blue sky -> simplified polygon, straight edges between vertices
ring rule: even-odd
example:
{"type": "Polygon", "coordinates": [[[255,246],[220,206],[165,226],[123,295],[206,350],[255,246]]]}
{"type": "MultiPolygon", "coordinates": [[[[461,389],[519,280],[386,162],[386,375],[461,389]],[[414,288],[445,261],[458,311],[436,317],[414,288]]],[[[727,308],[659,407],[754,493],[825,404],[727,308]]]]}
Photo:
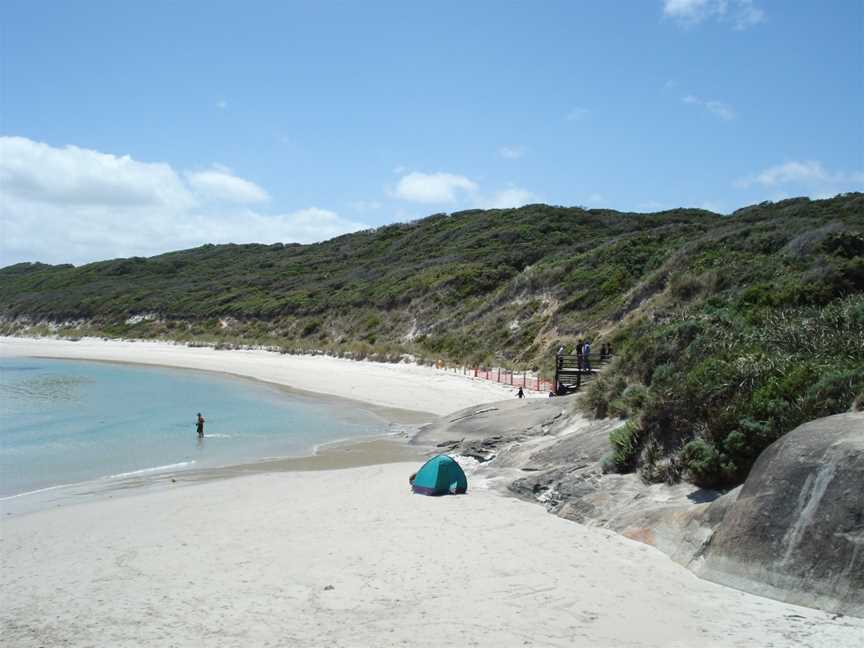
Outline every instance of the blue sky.
{"type": "Polygon", "coordinates": [[[148,255],[210,242],[316,241],[356,229],[474,207],[509,207],[534,202],[646,211],[692,205],[726,213],[746,204],[798,195],[823,197],[864,187],[864,2],[853,0],[821,3],[771,0],[643,0],[627,2],[362,2],[25,2],[6,0],[2,5],[2,94],[0,100],[0,209],[3,265],[24,260],[78,263],[133,254],[148,255]]]}

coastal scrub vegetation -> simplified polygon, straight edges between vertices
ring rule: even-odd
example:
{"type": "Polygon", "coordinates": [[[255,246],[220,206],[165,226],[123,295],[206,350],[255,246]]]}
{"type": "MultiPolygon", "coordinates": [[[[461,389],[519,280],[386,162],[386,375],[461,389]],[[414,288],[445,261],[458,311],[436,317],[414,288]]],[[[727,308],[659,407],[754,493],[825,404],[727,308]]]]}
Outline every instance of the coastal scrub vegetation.
{"type": "Polygon", "coordinates": [[[542,205],[433,215],[421,220],[347,235],[313,245],[212,245],[145,258],[116,259],[80,266],[26,263],[0,269],[0,333],[168,339],[227,348],[260,345],[288,352],[327,353],[345,357],[487,365],[552,374],[556,349],[586,335],[598,349],[603,342],[612,344],[614,360],[586,390],[580,407],[594,415],[626,417],[627,426],[612,438],[613,470],[637,470],[648,481],[674,481],[683,477],[705,487],[726,487],[741,483],[761,450],[802,421],[846,410],[864,398],[864,194],[854,193],[817,201],[801,198],[749,206],[726,217],[696,208],[637,214],[542,205]]]}

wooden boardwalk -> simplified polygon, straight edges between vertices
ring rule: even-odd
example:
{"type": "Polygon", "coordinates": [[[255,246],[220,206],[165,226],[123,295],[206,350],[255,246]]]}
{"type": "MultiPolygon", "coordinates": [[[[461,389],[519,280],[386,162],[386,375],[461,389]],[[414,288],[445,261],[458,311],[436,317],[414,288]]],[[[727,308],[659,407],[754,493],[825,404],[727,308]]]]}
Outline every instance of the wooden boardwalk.
{"type": "Polygon", "coordinates": [[[582,355],[556,355],[556,366],[554,384],[558,393],[567,393],[579,390],[585,384],[593,380],[611,359],[611,355],[602,356],[593,353],[586,356],[582,355]]]}

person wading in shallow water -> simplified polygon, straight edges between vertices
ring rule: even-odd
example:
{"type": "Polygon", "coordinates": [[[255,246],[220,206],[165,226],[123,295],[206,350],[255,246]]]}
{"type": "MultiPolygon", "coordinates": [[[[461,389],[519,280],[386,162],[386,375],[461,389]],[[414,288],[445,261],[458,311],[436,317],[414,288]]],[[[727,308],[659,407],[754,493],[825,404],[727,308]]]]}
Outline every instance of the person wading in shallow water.
{"type": "Polygon", "coordinates": [[[197,415],[197,419],[196,426],[198,437],[204,437],[204,426],[205,420],[200,411],[197,415]]]}

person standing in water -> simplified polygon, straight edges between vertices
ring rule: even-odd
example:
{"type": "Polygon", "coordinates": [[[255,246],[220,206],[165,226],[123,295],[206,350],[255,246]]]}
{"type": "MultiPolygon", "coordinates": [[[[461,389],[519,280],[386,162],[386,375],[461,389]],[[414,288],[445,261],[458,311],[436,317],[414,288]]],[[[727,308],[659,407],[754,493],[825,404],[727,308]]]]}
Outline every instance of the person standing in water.
{"type": "Polygon", "coordinates": [[[197,433],[199,438],[204,436],[204,426],[205,420],[200,411],[197,415],[197,420],[196,425],[197,433]]]}

